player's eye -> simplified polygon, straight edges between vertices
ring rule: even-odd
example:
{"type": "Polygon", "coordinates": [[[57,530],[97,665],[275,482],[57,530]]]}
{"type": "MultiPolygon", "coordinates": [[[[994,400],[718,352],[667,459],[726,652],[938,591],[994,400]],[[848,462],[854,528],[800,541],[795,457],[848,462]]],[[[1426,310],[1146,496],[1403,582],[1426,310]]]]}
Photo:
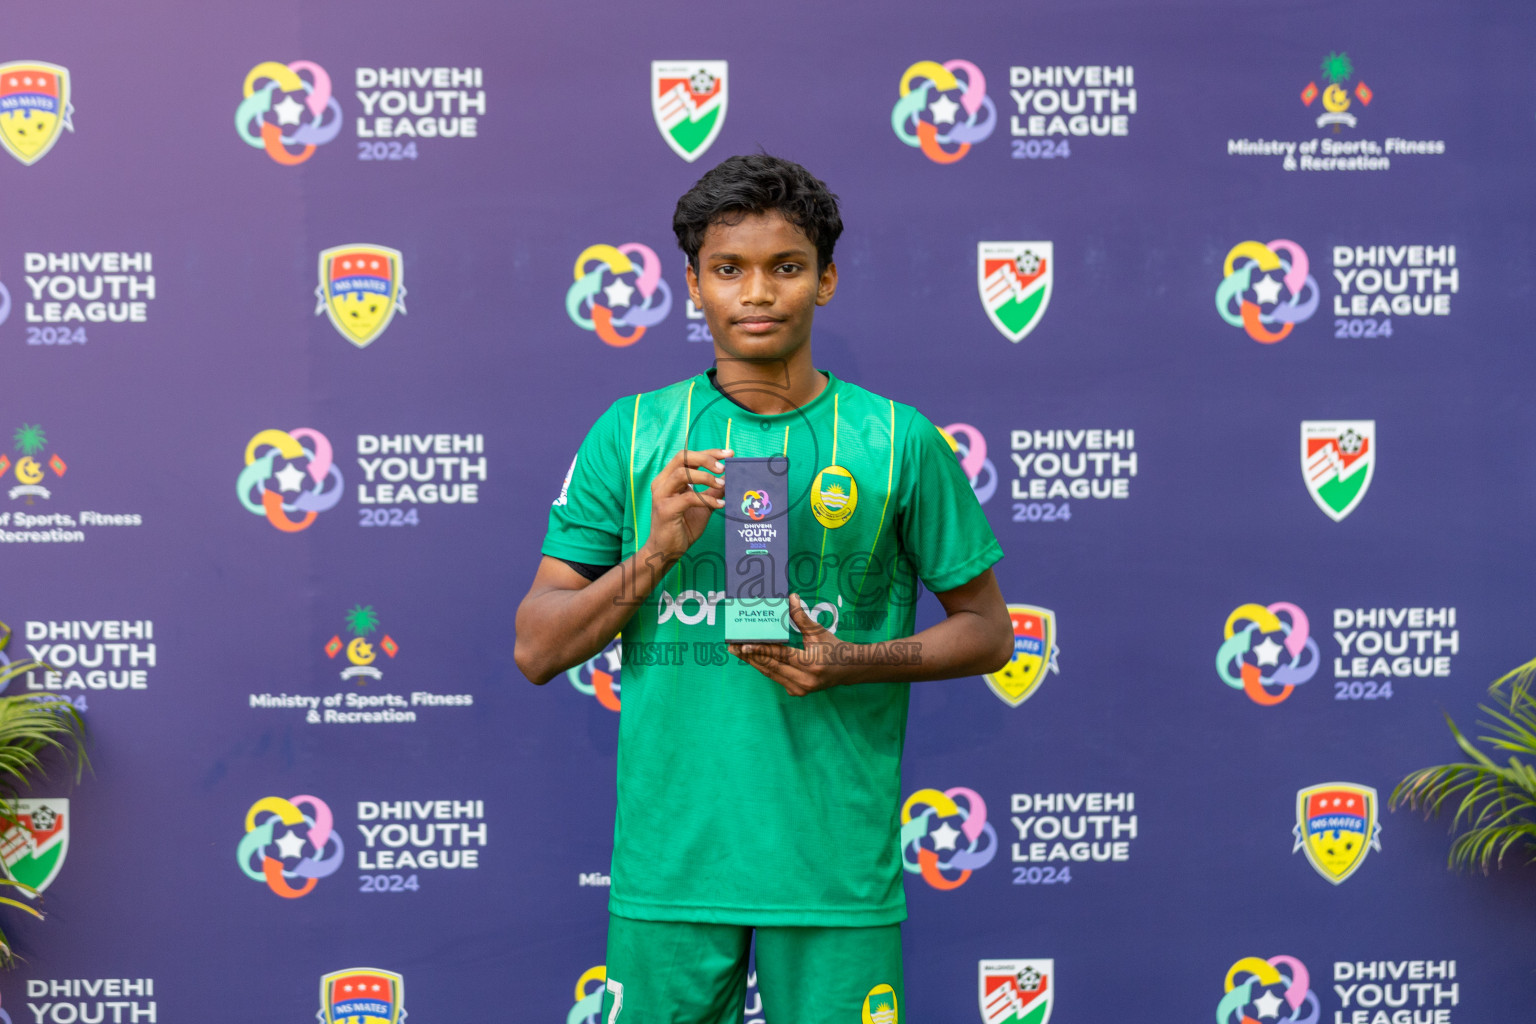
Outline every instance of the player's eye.
{"type": "Polygon", "coordinates": [[[790,274],[800,272],[801,266],[796,263],[785,263],[778,266],[778,271],[782,273],[786,273],[790,274]]]}

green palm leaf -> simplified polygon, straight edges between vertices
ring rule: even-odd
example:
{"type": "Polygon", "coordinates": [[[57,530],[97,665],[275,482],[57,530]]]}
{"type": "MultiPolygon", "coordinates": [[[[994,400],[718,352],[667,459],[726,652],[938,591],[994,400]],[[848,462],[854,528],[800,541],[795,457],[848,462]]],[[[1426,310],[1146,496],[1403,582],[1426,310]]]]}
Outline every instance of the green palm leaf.
{"type": "Polygon", "coordinates": [[[1477,867],[1486,872],[1502,864],[1507,854],[1528,847],[1531,861],[1536,861],[1536,769],[1519,755],[1536,758],[1536,699],[1531,686],[1536,677],[1536,658],[1497,679],[1488,690],[1496,704],[1479,706],[1488,719],[1479,722],[1488,731],[1476,739],[1498,753],[1510,754],[1503,765],[1466,737],[1447,714],[1447,722],[1456,744],[1471,760],[1423,768],[1408,775],[1395,787],[1388,805],[1393,809],[1400,803],[1434,816],[1452,808],[1451,830],[1466,829],[1452,843],[1448,859],[1451,867],[1477,867]]]}

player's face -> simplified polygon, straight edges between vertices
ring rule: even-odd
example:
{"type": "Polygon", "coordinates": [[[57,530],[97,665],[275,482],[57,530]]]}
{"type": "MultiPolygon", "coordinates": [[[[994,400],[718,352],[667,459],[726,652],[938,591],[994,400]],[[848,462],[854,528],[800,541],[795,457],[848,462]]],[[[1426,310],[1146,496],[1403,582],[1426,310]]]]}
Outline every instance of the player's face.
{"type": "Polygon", "coordinates": [[[802,230],[774,211],[746,216],[737,223],[716,222],[707,229],[698,257],[698,271],[688,268],[687,277],[691,299],[703,313],[714,341],[717,355],[743,359],[786,359],[804,349],[809,341],[815,307],[827,303],[835,292],[837,276],[834,264],[817,273],[815,247],[802,230]]]}

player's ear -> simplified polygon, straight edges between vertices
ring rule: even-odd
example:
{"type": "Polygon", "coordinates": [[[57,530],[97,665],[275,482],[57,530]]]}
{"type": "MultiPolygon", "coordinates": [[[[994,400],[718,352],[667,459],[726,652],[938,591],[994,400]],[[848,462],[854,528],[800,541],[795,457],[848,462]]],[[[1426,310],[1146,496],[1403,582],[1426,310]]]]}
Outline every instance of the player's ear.
{"type": "Polygon", "coordinates": [[[819,275],[816,303],[818,306],[827,304],[835,294],[838,278],[836,263],[828,262],[819,275]]]}
{"type": "Polygon", "coordinates": [[[690,298],[695,308],[702,310],[702,303],[699,288],[698,274],[691,260],[685,267],[685,277],[690,298]]]}

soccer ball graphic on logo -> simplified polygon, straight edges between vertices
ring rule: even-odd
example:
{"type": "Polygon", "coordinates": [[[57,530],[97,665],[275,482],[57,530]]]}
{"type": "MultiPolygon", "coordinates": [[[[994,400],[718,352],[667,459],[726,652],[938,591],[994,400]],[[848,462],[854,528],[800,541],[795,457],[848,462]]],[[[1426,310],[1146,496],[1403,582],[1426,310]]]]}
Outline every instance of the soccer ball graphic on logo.
{"type": "Polygon", "coordinates": [[[1020,273],[1026,277],[1034,275],[1040,268],[1040,258],[1032,251],[1025,251],[1016,258],[1015,265],[1020,273]]]}
{"type": "Polygon", "coordinates": [[[692,74],[689,80],[689,86],[692,92],[697,95],[706,95],[714,88],[715,82],[714,76],[704,69],[700,69],[692,74]]]}
{"type": "Polygon", "coordinates": [[[1363,446],[1363,439],[1358,433],[1351,429],[1341,434],[1338,439],[1338,445],[1342,454],[1351,455],[1359,453],[1363,446]]]}
{"type": "Polygon", "coordinates": [[[45,805],[38,808],[32,813],[33,824],[38,831],[45,832],[52,830],[57,816],[53,809],[45,805]]]}
{"type": "Polygon", "coordinates": [[[1037,969],[1031,966],[1023,969],[1015,975],[1020,989],[1031,991],[1038,989],[1041,977],[1037,969]]]}

